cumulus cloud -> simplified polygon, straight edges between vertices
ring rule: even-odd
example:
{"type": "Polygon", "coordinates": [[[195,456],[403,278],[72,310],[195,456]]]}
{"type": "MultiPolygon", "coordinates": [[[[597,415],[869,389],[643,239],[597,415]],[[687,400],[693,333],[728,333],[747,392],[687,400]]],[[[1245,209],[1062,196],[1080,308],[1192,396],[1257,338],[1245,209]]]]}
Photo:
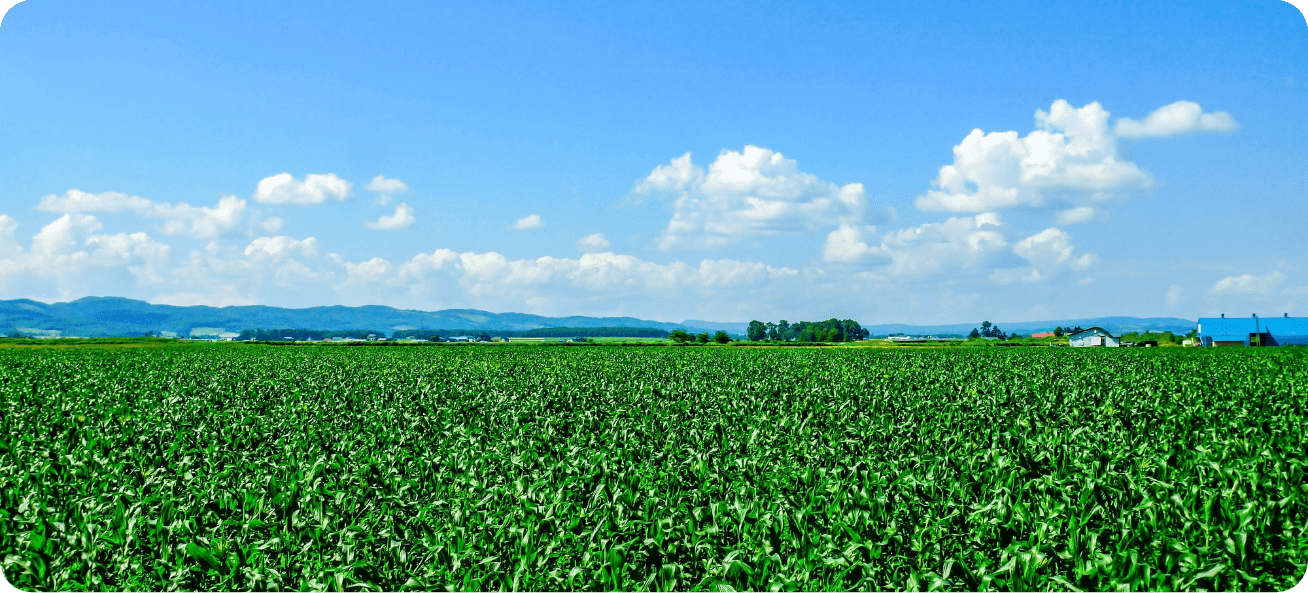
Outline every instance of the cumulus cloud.
{"type": "Polygon", "coordinates": [[[931,223],[886,234],[882,239],[879,252],[891,258],[888,270],[894,276],[919,276],[936,273],[952,268],[975,269],[990,261],[997,254],[1009,245],[999,228],[1002,224],[1002,218],[996,213],[982,213],[972,217],[952,217],[941,223],[931,223]]]}
{"type": "Polygon", "coordinates": [[[382,216],[377,220],[364,223],[367,228],[381,230],[393,230],[407,228],[411,226],[415,221],[414,210],[405,203],[400,203],[396,208],[393,214],[388,216],[382,216]]]}
{"type": "Polygon", "coordinates": [[[577,247],[584,252],[594,252],[603,251],[609,248],[610,243],[606,238],[603,232],[596,233],[583,237],[577,241],[577,247]]]}
{"type": "Polygon", "coordinates": [[[109,234],[96,234],[103,226],[92,214],[67,213],[42,227],[32,238],[28,249],[23,249],[14,236],[18,224],[8,215],[0,215],[0,290],[12,296],[30,297],[41,294],[49,296],[82,295],[89,289],[109,285],[121,285],[132,279],[141,286],[161,283],[163,279],[160,272],[167,267],[171,247],[153,239],[145,232],[109,234]],[[22,290],[20,294],[12,294],[15,289],[22,290]]]}
{"type": "Polygon", "coordinates": [[[517,220],[513,227],[516,230],[526,230],[543,228],[545,224],[541,217],[536,214],[531,214],[528,216],[517,220]]]}
{"type": "Polygon", "coordinates": [[[849,263],[871,261],[880,267],[878,271],[893,277],[924,276],[952,269],[971,269],[980,267],[1009,245],[1000,229],[1003,224],[1000,216],[994,213],[981,213],[974,217],[953,217],[941,223],[929,223],[884,234],[878,244],[870,244],[866,236],[875,228],[843,225],[829,234],[823,248],[824,261],[849,263]]]}
{"type": "Polygon", "coordinates": [[[850,224],[860,221],[865,205],[865,191],[859,182],[838,186],[799,170],[796,161],[769,149],[748,145],[741,151],[723,150],[706,171],[694,165],[689,153],[655,169],[633,189],[638,194],[656,193],[675,196],[673,215],[660,240],[660,248],[688,247],[711,248],[721,246],[748,235],[769,235],[812,231],[823,225],[850,224]]]}
{"type": "Polygon", "coordinates": [[[639,182],[634,190],[638,193],[645,193],[671,191],[681,191],[693,184],[702,182],[704,174],[703,170],[693,165],[691,159],[691,154],[688,152],[680,157],[675,158],[667,165],[659,165],[644,179],[639,182]]]}
{"type": "Polygon", "coordinates": [[[1028,262],[1028,266],[1023,268],[996,270],[991,277],[1002,284],[1018,280],[1026,282],[1036,282],[1047,278],[1065,270],[1082,270],[1088,268],[1096,261],[1096,257],[1089,253],[1077,254],[1071,235],[1055,227],[1050,227],[1034,235],[1028,237],[1014,244],[1011,251],[1028,262]]]}
{"type": "Polygon", "coordinates": [[[1210,292],[1215,295],[1230,294],[1241,294],[1250,295],[1254,294],[1269,295],[1286,277],[1279,271],[1274,271],[1264,276],[1257,276],[1250,274],[1226,277],[1218,281],[1211,287],[1210,292]]]}
{"type": "Polygon", "coordinates": [[[76,214],[66,214],[43,227],[39,233],[33,237],[31,251],[36,254],[53,255],[70,253],[81,245],[83,241],[93,233],[102,228],[102,224],[92,215],[76,214]]]}
{"type": "Polygon", "coordinates": [[[1054,102],[1048,112],[1037,110],[1035,118],[1038,129],[1020,138],[1016,131],[986,133],[976,128],[954,148],[954,163],[941,168],[933,184],[936,188],[919,197],[916,203],[920,209],[963,212],[1040,205],[1052,191],[1091,194],[1146,187],[1151,184],[1151,178],[1134,164],[1119,158],[1117,141],[1108,126],[1109,113],[1096,102],[1076,109],[1062,99],[1054,102]]]}
{"type": "Polygon", "coordinates": [[[297,252],[302,256],[313,256],[318,254],[317,241],[314,237],[298,240],[288,236],[276,236],[272,237],[260,237],[251,241],[244,250],[244,255],[259,258],[282,258],[291,256],[297,252]]]}
{"type": "MultiPolygon", "coordinates": [[[[823,250],[823,260],[829,262],[841,262],[850,263],[859,261],[878,251],[862,240],[864,230],[854,225],[842,224],[839,228],[828,234],[823,250]]],[[[876,227],[868,227],[867,232],[873,232],[876,227]]]]}
{"type": "Polygon", "coordinates": [[[246,201],[232,196],[223,196],[215,207],[193,207],[183,203],[177,205],[157,204],[151,215],[168,219],[164,227],[165,234],[173,235],[186,235],[199,239],[214,239],[221,235],[238,229],[245,218],[247,207],[246,201]]]}
{"type": "Polygon", "coordinates": [[[164,233],[171,235],[184,235],[199,239],[213,239],[240,229],[247,213],[247,201],[231,196],[223,196],[214,207],[197,207],[184,203],[157,202],[137,196],[131,196],[117,192],[104,192],[96,194],[70,189],[61,196],[52,194],[41,197],[38,210],[63,213],[116,212],[128,211],[147,218],[165,219],[164,233]]]}
{"type": "Polygon", "coordinates": [[[1162,107],[1149,114],[1144,120],[1138,121],[1124,117],[1116,120],[1113,128],[1119,137],[1135,139],[1148,137],[1171,136],[1183,134],[1203,132],[1228,132],[1236,129],[1237,125],[1233,117],[1225,112],[1204,113],[1199,104],[1188,101],[1178,101],[1172,104],[1162,107]]]}
{"type": "Polygon", "coordinates": [[[380,193],[391,194],[403,193],[409,189],[405,183],[398,179],[387,178],[382,175],[378,175],[372,179],[366,187],[367,190],[380,193]]]}
{"type": "MultiPolygon", "coordinates": [[[[916,206],[923,210],[965,212],[1039,206],[1053,198],[1071,201],[1102,201],[1122,192],[1150,187],[1153,177],[1119,154],[1119,139],[1164,136],[1205,131],[1228,131],[1235,128],[1234,118],[1224,112],[1204,114],[1198,104],[1182,101],[1160,108],[1141,121],[1121,117],[1110,127],[1110,114],[1097,101],[1078,108],[1061,99],[1054,102],[1049,111],[1037,110],[1034,118],[1037,129],[1022,137],[1015,131],[986,133],[976,128],[953,149],[954,163],[941,168],[931,190],[917,198],[916,206]]],[[[1086,216],[1079,208],[1061,213],[1065,216],[1086,216]]]]}
{"type": "Polygon", "coordinates": [[[389,203],[392,196],[396,194],[407,192],[409,188],[402,180],[387,178],[379,174],[370,181],[366,188],[367,190],[375,192],[379,194],[373,202],[380,205],[385,205],[389,203]]]}
{"type": "Polygon", "coordinates": [[[322,174],[307,174],[303,181],[295,179],[290,173],[281,173],[262,179],[258,184],[253,197],[258,203],[308,205],[322,203],[328,201],[344,201],[353,195],[351,183],[338,177],[334,173],[322,174]]]}
{"type": "Polygon", "coordinates": [[[0,256],[7,256],[20,253],[22,252],[22,248],[15,238],[15,232],[19,225],[17,221],[8,215],[0,214],[0,256]]]}

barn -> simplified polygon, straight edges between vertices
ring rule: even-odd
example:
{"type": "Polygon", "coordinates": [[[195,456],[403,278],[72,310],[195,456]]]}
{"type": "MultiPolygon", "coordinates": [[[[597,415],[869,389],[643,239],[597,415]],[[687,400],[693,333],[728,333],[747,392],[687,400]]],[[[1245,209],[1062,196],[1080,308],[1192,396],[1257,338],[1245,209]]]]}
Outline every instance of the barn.
{"type": "Polygon", "coordinates": [[[1119,338],[1112,335],[1108,331],[1096,326],[1073,333],[1069,334],[1069,346],[1074,347],[1119,347],[1119,338]]]}
{"type": "Polygon", "coordinates": [[[1292,318],[1287,313],[1280,317],[1260,317],[1255,314],[1247,318],[1228,318],[1223,315],[1217,318],[1202,318],[1198,320],[1197,335],[1202,346],[1211,347],[1308,345],[1308,318],[1292,318]]]}

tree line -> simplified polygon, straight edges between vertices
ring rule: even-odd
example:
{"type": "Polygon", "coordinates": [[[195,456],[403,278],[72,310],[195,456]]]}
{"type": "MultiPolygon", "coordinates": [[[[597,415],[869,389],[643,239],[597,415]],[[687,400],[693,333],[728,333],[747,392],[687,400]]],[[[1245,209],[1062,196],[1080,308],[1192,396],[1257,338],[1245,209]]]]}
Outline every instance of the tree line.
{"type": "Polygon", "coordinates": [[[683,329],[678,329],[672,331],[667,334],[667,339],[678,344],[694,343],[707,344],[711,341],[721,344],[725,344],[732,341],[727,332],[720,330],[715,333],[711,338],[707,332],[703,332],[698,334],[692,334],[683,329]]]}
{"type": "Polygon", "coordinates": [[[852,319],[839,320],[832,318],[826,321],[814,322],[800,321],[792,324],[783,319],[776,323],[754,320],[749,323],[746,334],[748,340],[753,341],[843,342],[866,339],[870,332],[852,319]]]}

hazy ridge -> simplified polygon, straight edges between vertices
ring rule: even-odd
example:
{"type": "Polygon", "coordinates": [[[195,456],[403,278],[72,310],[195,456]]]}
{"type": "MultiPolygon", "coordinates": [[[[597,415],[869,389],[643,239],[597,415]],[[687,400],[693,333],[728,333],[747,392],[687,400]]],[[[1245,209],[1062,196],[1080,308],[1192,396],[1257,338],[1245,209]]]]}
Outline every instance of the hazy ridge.
{"type": "MultiPolygon", "coordinates": [[[[705,331],[723,330],[733,334],[743,334],[748,322],[718,322],[688,319],[680,323],[665,322],[626,317],[594,317],[584,316],[550,317],[521,313],[495,313],[471,309],[451,309],[436,311],[407,310],[383,306],[330,306],[295,309],[259,305],[222,307],[157,305],[137,300],[114,297],[86,297],[69,302],[46,303],[25,299],[0,301],[0,332],[41,330],[86,337],[132,335],[164,331],[187,335],[192,328],[220,328],[233,332],[256,328],[298,328],[320,330],[368,329],[389,332],[401,328],[446,329],[523,330],[553,327],[632,327],[705,331]]],[[[1196,322],[1178,318],[1141,318],[1125,316],[1021,322],[994,321],[1003,331],[1025,333],[1061,326],[1100,326],[1113,333],[1144,330],[1188,332],[1196,322]]],[[[874,335],[893,333],[918,334],[967,334],[978,322],[937,325],[882,324],[864,325],[874,335]]]]}

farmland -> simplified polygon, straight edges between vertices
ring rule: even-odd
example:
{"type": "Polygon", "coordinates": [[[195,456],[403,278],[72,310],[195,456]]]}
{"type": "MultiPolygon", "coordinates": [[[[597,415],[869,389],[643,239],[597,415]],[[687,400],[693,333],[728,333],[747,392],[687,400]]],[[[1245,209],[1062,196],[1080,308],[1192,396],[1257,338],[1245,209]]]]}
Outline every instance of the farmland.
{"type": "Polygon", "coordinates": [[[0,557],[7,580],[24,589],[228,590],[567,589],[727,590],[982,589],[1283,590],[1302,579],[1308,559],[1308,353],[1300,349],[792,349],[550,346],[298,347],[216,344],[179,347],[0,348],[0,557]]]}

